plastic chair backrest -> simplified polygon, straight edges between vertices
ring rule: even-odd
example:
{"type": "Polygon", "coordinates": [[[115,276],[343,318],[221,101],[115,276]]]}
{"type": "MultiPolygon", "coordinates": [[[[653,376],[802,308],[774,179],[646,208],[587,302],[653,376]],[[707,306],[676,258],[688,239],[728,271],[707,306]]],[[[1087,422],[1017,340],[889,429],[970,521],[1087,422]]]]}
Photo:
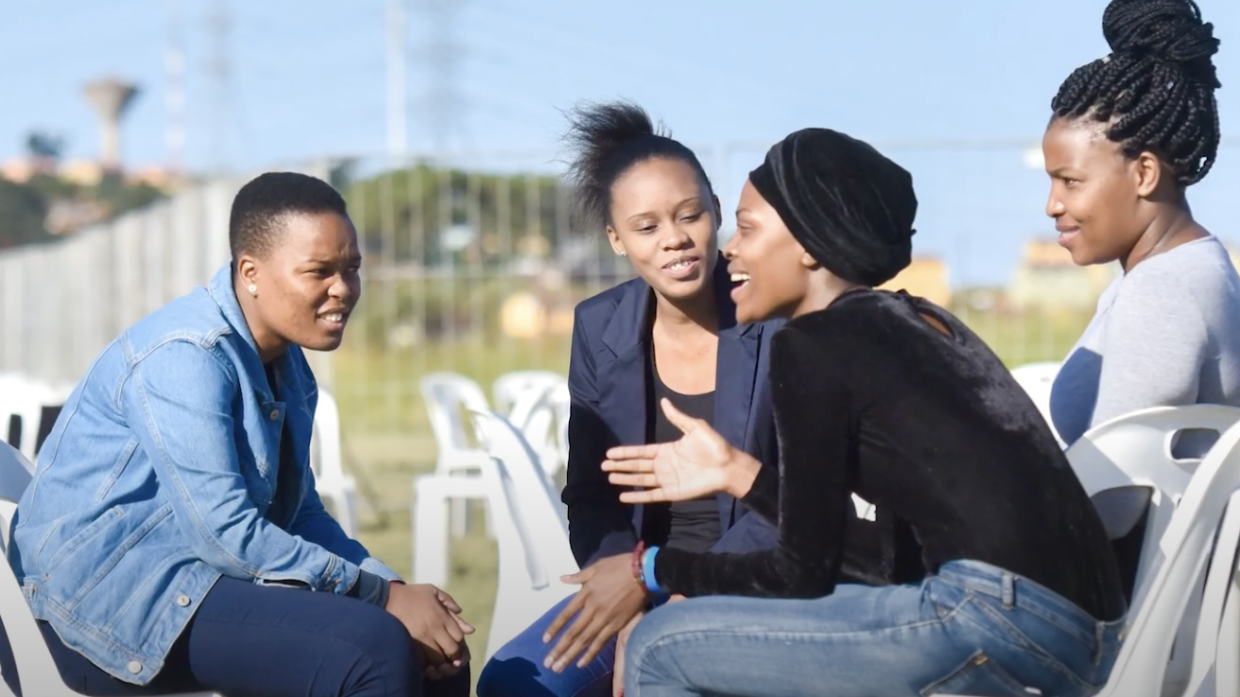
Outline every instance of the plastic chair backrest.
{"type": "Polygon", "coordinates": [[[421,392],[427,409],[429,421],[440,452],[440,469],[444,469],[443,465],[452,466],[451,459],[458,454],[474,450],[466,425],[465,412],[485,412],[491,410],[485,396],[478,384],[465,376],[448,372],[436,372],[423,377],[420,383],[421,392]]]}
{"type": "Polygon", "coordinates": [[[318,394],[318,400],[314,417],[311,453],[311,463],[317,483],[338,481],[344,478],[340,437],[340,421],[338,407],[334,398],[328,391],[320,390],[318,394]]]}
{"type": "MultiPolygon", "coordinates": [[[[538,458],[520,432],[511,423],[495,412],[474,415],[479,432],[489,452],[499,466],[494,469],[525,552],[525,565],[535,590],[546,586],[562,574],[576,572],[576,562],[572,555],[564,522],[558,514],[553,486],[540,465],[538,458]]],[[[484,469],[484,476],[491,474],[484,469]]]]}
{"type": "MultiPolygon", "coordinates": [[[[1061,362],[1037,362],[1019,366],[1011,370],[1011,374],[1032,400],[1054,433],[1055,431],[1051,417],[1050,404],[1051,393],[1054,381],[1061,367],[1061,362]]],[[[1056,431],[1056,439],[1060,438],[1056,431]]]]}
{"type": "Polygon", "coordinates": [[[1181,407],[1158,407],[1128,414],[1093,428],[1067,450],[1066,455],[1076,475],[1089,495],[1093,496],[1103,491],[1132,485],[1147,486],[1153,490],[1133,598],[1139,597],[1143,582],[1148,579],[1151,564],[1156,558],[1152,555],[1199,463],[1195,460],[1178,460],[1171,453],[1176,434],[1186,430],[1214,431],[1221,434],[1240,421],[1240,408],[1216,405],[1192,405],[1181,407]]]}
{"type": "Polygon", "coordinates": [[[1198,621],[1196,639],[1193,646],[1191,679],[1186,694],[1192,695],[1203,694],[1236,695],[1240,689],[1240,661],[1236,660],[1240,629],[1240,596],[1240,586],[1237,582],[1236,567],[1237,553],[1240,548],[1240,492],[1235,492],[1227,506],[1210,561],[1198,621]],[[1208,684],[1211,679],[1216,679],[1218,684],[1208,684]]]}
{"type": "MultiPolygon", "coordinates": [[[[1179,407],[1159,407],[1127,414],[1093,428],[1066,452],[1075,473],[1091,497],[1103,491],[1136,485],[1149,488],[1150,494],[1134,577],[1131,607],[1138,607],[1162,560],[1158,547],[1201,461],[1176,459],[1172,451],[1177,434],[1187,430],[1223,433],[1240,421],[1240,408],[1218,405],[1192,405],[1179,407]]],[[[1198,608],[1202,598],[1200,585],[1185,592],[1190,599],[1189,610],[1177,632],[1176,649],[1163,677],[1173,689],[1182,687],[1191,677],[1198,608]]]]}
{"type": "Polygon", "coordinates": [[[62,405],[68,396],[69,390],[58,389],[44,383],[26,378],[16,373],[0,374],[0,441],[7,441],[11,416],[18,416],[21,426],[16,443],[10,443],[29,459],[35,459],[44,407],[62,405]]]}
{"type": "Polygon", "coordinates": [[[566,526],[557,511],[550,483],[521,434],[510,422],[494,412],[473,415],[481,437],[486,444],[495,466],[482,468],[481,476],[485,482],[499,549],[499,575],[496,601],[487,648],[488,658],[558,602],[572,593],[575,587],[561,583],[558,577],[578,571],[569,543],[566,526]]]}
{"type": "Polygon", "coordinates": [[[518,428],[524,427],[521,421],[515,418],[515,408],[525,393],[532,391],[540,395],[547,390],[566,382],[566,378],[554,372],[538,370],[525,370],[506,373],[495,380],[492,386],[492,400],[495,411],[506,416],[518,428]]]}
{"type": "Polygon", "coordinates": [[[1240,425],[1234,425],[1224,432],[1214,447],[1196,469],[1165,531],[1158,540],[1154,552],[1159,558],[1150,560],[1153,573],[1133,602],[1124,641],[1104,693],[1119,696],[1151,694],[1150,686],[1163,685],[1173,645],[1177,640],[1178,631],[1207,563],[1226,508],[1240,485],[1240,425]]]}
{"type": "Polygon", "coordinates": [[[514,406],[508,420],[521,431],[541,462],[544,472],[550,477],[554,477],[559,470],[567,464],[566,431],[570,400],[567,384],[562,382],[539,391],[532,390],[525,392],[514,406]]]}

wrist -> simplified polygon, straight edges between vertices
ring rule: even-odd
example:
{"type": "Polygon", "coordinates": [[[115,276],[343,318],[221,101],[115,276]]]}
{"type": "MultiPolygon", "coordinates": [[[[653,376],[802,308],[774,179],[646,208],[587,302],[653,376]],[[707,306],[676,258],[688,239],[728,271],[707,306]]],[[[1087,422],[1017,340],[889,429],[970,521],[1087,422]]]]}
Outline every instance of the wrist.
{"type": "Polygon", "coordinates": [[[762,466],[760,462],[744,451],[735,450],[733,456],[729,462],[725,472],[725,492],[739,500],[744,498],[750,491],[762,466]]]}
{"type": "Polygon", "coordinates": [[[645,589],[643,574],[643,557],[646,550],[645,540],[639,540],[632,553],[631,558],[631,570],[635,583],[645,589]]]}

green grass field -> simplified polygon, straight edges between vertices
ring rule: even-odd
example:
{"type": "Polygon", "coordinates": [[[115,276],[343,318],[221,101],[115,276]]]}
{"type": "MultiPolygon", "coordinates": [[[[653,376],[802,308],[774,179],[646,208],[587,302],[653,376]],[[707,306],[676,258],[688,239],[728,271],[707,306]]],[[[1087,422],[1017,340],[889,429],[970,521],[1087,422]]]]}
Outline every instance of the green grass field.
{"type": "MultiPolygon", "coordinates": [[[[452,343],[436,343],[417,349],[381,352],[347,346],[332,356],[332,381],[340,403],[346,467],[357,478],[364,500],[361,541],[375,554],[405,576],[411,573],[412,545],[409,508],[412,497],[412,477],[434,469],[436,451],[417,386],[419,376],[438,370],[449,370],[470,376],[487,390],[494,379],[511,370],[544,369],[567,373],[569,345],[567,337],[552,337],[537,341],[488,341],[464,338],[452,343]]],[[[1034,317],[960,311],[959,315],[1010,365],[1063,358],[1085,327],[1089,316],[1074,312],[1040,313],[1034,317]]],[[[495,543],[482,534],[481,510],[475,510],[474,532],[453,542],[448,590],[465,610],[465,617],[479,628],[470,642],[477,660],[473,674],[479,673],[494,601],[497,563],[495,543]]]]}

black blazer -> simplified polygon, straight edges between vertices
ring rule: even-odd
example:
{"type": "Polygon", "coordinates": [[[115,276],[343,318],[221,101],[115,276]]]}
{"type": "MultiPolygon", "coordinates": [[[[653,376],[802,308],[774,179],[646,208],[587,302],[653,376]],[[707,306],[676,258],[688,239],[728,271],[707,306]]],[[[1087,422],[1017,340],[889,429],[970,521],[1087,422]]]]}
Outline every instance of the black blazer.
{"type": "MultiPolygon", "coordinates": [[[[610,446],[645,444],[651,408],[656,408],[647,392],[653,300],[651,288],[639,277],[583,301],[576,307],[569,373],[571,400],[567,483],[561,498],[568,508],[570,545],[582,569],[600,558],[632,551],[642,527],[643,509],[619,502],[620,487],[610,484],[600,466],[610,446]]],[[[717,263],[714,282],[719,304],[720,324],[715,396],[714,427],[727,441],[771,467],[777,467],[778,454],[768,381],[769,341],[783,320],[737,326],[725,261],[717,263]]],[[[744,552],[773,547],[777,537],[775,527],[726,494],[717,495],[722,536],[712,552],[744,552]]]]}

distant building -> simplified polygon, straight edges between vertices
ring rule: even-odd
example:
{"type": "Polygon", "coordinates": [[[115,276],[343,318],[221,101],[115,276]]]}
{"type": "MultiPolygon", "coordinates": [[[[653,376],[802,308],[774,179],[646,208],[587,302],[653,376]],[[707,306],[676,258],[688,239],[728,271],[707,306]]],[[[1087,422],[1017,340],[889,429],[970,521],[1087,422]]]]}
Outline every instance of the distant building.
{"type": "Polygon", "coordinates": [[[81,186],[89,187],[98,185],[105,173],[105,167],[98,162],[91,160],[71,160],[62,164],[57,174],[63,180],[81,186]]]}
{"type": "Polygon", "coordinates": [[[105,221],[111,217],[112,211],[110,206],[102,202],[91,200],[64,199],[52,201],[44,221],[44,228],[53,235],[62,235],[72,233],[90,225],[105,221]]]}
{"type": "Polygon", "coordinates": [[[912,260],[911,264],[893,279],[880,287],[887,290],[905,290],[910,294],[922,297],[942,307],[950,306],[952,296],[947,265],[940,259],[932,257],[919,257],[912,260]]]}
{"type": "Polygon", "coordinates": [[[1099,296],[1120,272],[1118,264],[1079,266],[1072,261],[1070,253],[1053,240],[1033,239],[1026,242],[1020,263],[1015,271],[1008,293],[1008,299],[1012,307],[1019,310],[1048,307],[1092,310],[1096,305],[1099,296]]]}

